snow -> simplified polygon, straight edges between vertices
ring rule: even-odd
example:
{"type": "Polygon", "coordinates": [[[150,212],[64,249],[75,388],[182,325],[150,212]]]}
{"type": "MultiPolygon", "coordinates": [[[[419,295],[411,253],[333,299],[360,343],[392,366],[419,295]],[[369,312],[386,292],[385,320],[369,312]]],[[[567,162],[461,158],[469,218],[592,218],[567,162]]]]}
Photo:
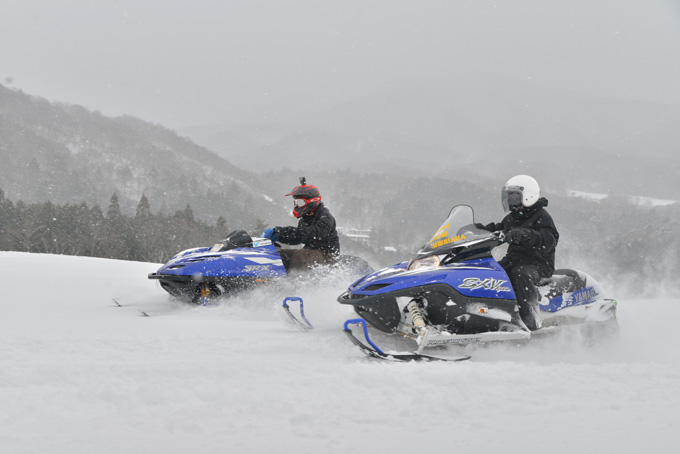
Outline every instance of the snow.
{"type": "Polygon", "coordinates": [[[91,258],[0,252],[0,453],[187,453],[246,453],[485,452],[526,453],[669,452],[675,449],[680,422],[680,354],[673,336],[680,311],[679,299],[667,298],[629,300],[619,295],[620,342],[596,350],[562,340],[527,348],[496,347],[472,351],[473,360],[461,363],[388,363],[367,359],[341,333],[343,321],[354,314],[334,300],[349,283],[341,275],[321,278],[316,288],[296,282],[243,294],[210,307],[189,306],[173,300],[145,276],[159,265],[91,258]],[[316,329],[303,333],[287,323],[280,306],[283,296],[303,296],[306,314],[316,329]]]}
{"type": "Polygon", "coordinates": [[[632,196],[631,199],[632,203],[639,206],[652,207],[666,206],[674,204],[678,202],[676,200],[662,199],[638,196],[632,196]]]}
{"type": "MultiPolygon", "coordinates": [[[[653,207],[668,206],[677,203],[678,200],[662,199],[640,196],[628,196],[627,200],[634,205],[645,207],[653,207]]],[[[571,197],[577,197],[592,201],[600,201],[608,198],[608,194],[595,193],[573,190],[568,190],[567,195],[571,197]]]]}
{"type": "Polygon", "coordinates": [[[582,198],[593,201],[599,201],[604,199],[608,197],[608,194],[596,193],[587,192],[574,190],[568,190],[567,192],[568,196],[582,198]]]}

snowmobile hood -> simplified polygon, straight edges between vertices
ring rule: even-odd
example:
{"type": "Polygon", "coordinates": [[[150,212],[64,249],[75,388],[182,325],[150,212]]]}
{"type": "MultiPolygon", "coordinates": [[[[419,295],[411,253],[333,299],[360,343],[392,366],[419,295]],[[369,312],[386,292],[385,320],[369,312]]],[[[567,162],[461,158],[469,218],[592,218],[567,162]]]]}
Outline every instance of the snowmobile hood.
{"type": "Polygon", "coordinates": [[[428,268],[420,268],[416,270],[408,270],[408,262],[403,262],[370,274],[352,284],[348,289],[348,293],[356,297],[377,295],[411,288],[416,293],[420,287],[432,284],[445,284],[461,294],[472,297],[511,299],[515,298],[514,292],[505,272],[493,258],[486,258],[446,264],[428,268]]]}
{"type": "Polygon", "coordinates": [[[158,270],[156,274],[201,277],[222,277],[227,276],[240,277],[263,276],[283,276],[287,274],[280,256],[275,247],[270,240],[255,238],[252,247],[237,248],[225,251],[215,251],[215,247],[210,248],[206,247],[187,250],[177,255],[158,270]]]}
{"type": "Polygon", "coordinates": [[[348,293],[357,297],[380,294],[412,288],[416,289],[428,284],[445,284],[461,294],[472,297],[507,299],[514,299],[514,292],[505,272],[492,257],[490,250],[500,242],[499,238],[490,232],[475,226],[473,209],[466,205],[458,205],[451,210],[446,220],[410,262],[403,262],[368,275],[348,288],[348,293]]]}

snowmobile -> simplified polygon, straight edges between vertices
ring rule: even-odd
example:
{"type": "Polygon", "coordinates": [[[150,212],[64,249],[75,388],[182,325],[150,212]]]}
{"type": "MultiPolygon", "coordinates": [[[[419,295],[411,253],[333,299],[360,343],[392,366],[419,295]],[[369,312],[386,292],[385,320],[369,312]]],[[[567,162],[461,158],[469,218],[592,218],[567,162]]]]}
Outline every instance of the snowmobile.
{"type": "MultiPolygon", "coordinates": [[[[290,275],[289,261],[278,243],[273,243],[269,238],[252,237],[244,230],[237,230],[232,232],[224,239],[210,247],[201,247],[186,250],[177,254],[155,272],[148,275],[149,279],[158,281],[163,289],[172,295],[186,301],[204,305],[221,296],[252,288],[290,275]]],[[[349,255],[340,255],[333,266],[351,271],[356,277],[372,271],[371,267],[360,258],[349,255]]]]}
{"type": "Polygon", "coordinates": [[[405,261],[367,275],[355,282],[337,299],[339,303],[353,306],[354,310],[361,318],[345,321],[344,330],[351,340],[367,354],[376,358],[398,360],[466,360],[471,356],[441,356],[441,350],[452,350],[447,347],[508,341],[525,341],[564,326],[579,325],[611,331],[617,329],[615,300],[606,298],[604,290],[590,275],[573,269],[557,269],[552,277],[539,283],[540,300],[539,304],[543,328],[530,332],[521,320],[515,294],[505,271],[495,259],[492,250],[504,242],[504,233],[490,232],[475,226],[473,208],[464,204],[453,208],[444,223],[410,261],[405,261]],[[410,349],[406,351],[383,351],[370,337],[369,330],[387,339],[403,339],[399,343],[407,343],[410,349]],[[364,343],[352,331],[353,325],[363,325],[364,343]]]}

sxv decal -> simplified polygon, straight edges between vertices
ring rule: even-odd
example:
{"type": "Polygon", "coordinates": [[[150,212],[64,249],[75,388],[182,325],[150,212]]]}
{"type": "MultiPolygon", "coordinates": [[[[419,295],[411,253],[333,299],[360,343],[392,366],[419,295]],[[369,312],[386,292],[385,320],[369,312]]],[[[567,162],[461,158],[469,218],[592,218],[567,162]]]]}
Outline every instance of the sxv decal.
{"type": "Polygon", "coordinates": [[[460,288],[464,288],[473,290],[482,288],[486,290],[490,290],[498,292],[508,292],[512,290],[508,287],[502,285],[508,281],[504,280],[499,280],[491,278],[481,279],[477,277],[472,277],[464,279],[462,284],[457,287],[460,288]]]}

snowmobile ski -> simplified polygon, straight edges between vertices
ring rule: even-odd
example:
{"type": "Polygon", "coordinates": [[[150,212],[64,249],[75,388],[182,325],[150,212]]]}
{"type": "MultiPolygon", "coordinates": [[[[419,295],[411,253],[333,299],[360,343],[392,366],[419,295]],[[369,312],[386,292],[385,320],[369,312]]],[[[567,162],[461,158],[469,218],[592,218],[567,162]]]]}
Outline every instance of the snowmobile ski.
{"type": "MultiPolygon", "coordinates": [[[[115,298],[112,298],[114,305],[113,307],[125,307],[130,306],[127,304],[122,304],[118,302],[115,298]]],[[[142,310],[140,310],[138,309],[139,316],[144,317],[150,317],[150,314],[142,310]]]]}
{"type": "Polygon", "coordinates": [[[309,330],[314,328],[313,326],[305,316],[304,311],[304,306],[303,299],[299,297],[286,297],[283,301],[282,306],[286,313],[290,318],[295,325],[297,327],[304,331],[309,330]],[[298,301],[300,304],[300,315],[303,321],[299,320],[296,316],[291,313],[290,306],[286,303],[289,301],[298,301]]]}
{"type": "Polygon", "coordinates": [[[384,352],[371,340],[368,331],[368,327],[365,320],[361,319],[350,319],[345,322],[344,327],[344,332],[350,339],[357,346],[367,355],[373,358],[390,361],[399,361],[403,362],[410,361],[441,361],[458,362],[468,360],[472,357],[466,355],[449,357],[426,354],[415,352],[384,352]],[[365,344],[355,337],[348,326],[354,324],[358,324],[362,325],[365,338],[369,345],[365,344]]]}

